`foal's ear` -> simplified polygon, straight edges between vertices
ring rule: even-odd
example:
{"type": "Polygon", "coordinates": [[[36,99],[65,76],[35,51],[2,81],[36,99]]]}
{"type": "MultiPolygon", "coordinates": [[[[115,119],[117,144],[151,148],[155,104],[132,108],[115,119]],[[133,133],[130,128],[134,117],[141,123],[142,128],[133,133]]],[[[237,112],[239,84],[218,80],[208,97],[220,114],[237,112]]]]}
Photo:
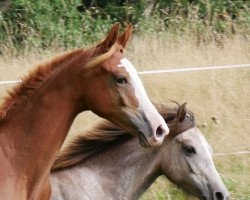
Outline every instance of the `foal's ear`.
{"type": "Polygon", "coordinates": [[[179,122],[183,122],[185,118],[186,114],[186,104],[188,103],[185,103],[181,105],[178,109],[177,114],[177,118],[179,122]]]}
{"type": "Polygon", "coordinates": [[[127,44],[131,37],[133,28],[132,24],[129,24],[126,29],[124,33],[119,36],[118,39],[119,45],[120,43],[123,47],[124,48],[128,47],[127,46],[127,44]]]}
{"type": "Polygon", "coordinates": [[[99,44],[98,45],[99,47],[103,47],[104,48],[109,49],[117,42],[118,36],[118,32],[120,24],[118,22],[114,24],[111,29],[109,33],[105,39],[99,44]]]}

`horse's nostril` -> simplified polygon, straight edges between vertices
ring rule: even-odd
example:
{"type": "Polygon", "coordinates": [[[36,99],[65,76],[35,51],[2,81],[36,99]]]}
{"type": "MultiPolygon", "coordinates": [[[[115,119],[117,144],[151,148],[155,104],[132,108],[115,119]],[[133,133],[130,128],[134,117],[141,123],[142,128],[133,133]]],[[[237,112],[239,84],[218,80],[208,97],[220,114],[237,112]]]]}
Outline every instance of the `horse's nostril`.
{"type": "Polygon", "coordinates": [[[206,196],[202,196],[202,200],[207,200],[206,196]]]}
{"type": "Polygon", "coordinates": [[[162,136],[164,132],[162,128],[162,126],[159,126],[156,130],[156,136],[158,137],[162,137],[162,136]]]}
{"type": "Polygon", "coordinates": [[[217,199],[215,200],[223,200],[224,198],[223,194],[220,192],[216,192],[215,194],[217,199]]]}

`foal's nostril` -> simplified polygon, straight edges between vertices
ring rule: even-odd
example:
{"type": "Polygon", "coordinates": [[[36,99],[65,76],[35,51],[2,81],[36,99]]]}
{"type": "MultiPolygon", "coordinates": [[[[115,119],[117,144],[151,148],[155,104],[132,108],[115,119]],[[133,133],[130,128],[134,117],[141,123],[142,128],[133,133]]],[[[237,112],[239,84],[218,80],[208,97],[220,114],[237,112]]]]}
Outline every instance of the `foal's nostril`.
{"type": "Polygon", "coordinates": [[[156,136],[158,137],[162,137],[163,133],[164,133],[164,129],[163,131],[162,126],[159,126],[156,130],[156,136]]]}
{"type": "Polygon", "coordinates": [[[221,192],[217,192],[215,193],[216,197],[216,200],[223,200],[224,198],[223,194],[221,192]]]}

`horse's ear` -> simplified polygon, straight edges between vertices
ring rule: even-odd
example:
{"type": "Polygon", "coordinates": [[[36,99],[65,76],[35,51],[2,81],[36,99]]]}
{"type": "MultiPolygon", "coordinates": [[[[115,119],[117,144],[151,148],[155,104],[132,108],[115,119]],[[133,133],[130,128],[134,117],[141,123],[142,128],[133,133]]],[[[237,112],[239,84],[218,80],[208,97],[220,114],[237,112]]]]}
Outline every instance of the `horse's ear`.
{"type": "Polygon", "coordinates": [[[120,24],[118,22],[114,24],[111,29],[109,33],[105,39],[99,44],[97,45],[100,47],[102,47],[106,49],[110,49],[117,41],[118,37],[118,32],[120,24]]]}
{"type": "Polygon", "coordinates": [[[123,47],[124,48],[128,47],[127,46],[127,44],[131,37],[133,28],[132,24],[129,24],[126,29],[124,33],[119,36],[118,39],[119,45],[120,43],[123,47]]]}
{"type": "Polygon", "coordinates": [[[186,114],[186,104],[188,103],[185,103],[181,105],[178,109],[177,114],[177,118],[179,122],[183,122],[185,118],[186,114]]]}

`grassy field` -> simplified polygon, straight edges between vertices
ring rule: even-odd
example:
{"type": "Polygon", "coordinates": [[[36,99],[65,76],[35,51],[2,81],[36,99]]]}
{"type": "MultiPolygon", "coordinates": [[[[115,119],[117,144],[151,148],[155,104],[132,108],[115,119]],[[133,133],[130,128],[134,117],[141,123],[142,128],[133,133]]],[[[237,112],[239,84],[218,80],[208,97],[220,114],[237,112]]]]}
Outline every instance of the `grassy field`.
{"type": "MultiPolygon", "coordinates": [[[[141,76],[149,95],[154,102],[163,103],[169,99],[174,99],[181,103],[188,102],[188,108],[195,113],[196,119],[207,139],[212,146],[215,153],[227,153],[247,150],[250,151],[250,73],[249,67],[242,69],[230,69],[211,71],[185,72],[141,76]],[[211,119],[217,118],[217,124],[211,119]]],[[[236,37],[228,39],[225,39],[223,44],[218,45],[214,43],[210,43],[206,45],[197,45],[192,39],[183,37],[182,39],[175,41],[162,37],[145,38],[134,36],[133,40],[126,55],[137,68],[140,71],[152,69],[159,69],[193,67],[206,66],[250,63],[250,45],[249,38],[236,37]]],[[[250,200],[250,154],[246,155],[228,156],[220,156],[214,157],[215,164],[231,193],[231,199],[244,200],[250,200]]],[[[35,64],[52,57],[53,55],[57,54],[62,50],[57,50],[41,51],[35,50],[17,58],[14,58],[9,54],[0,57],[0,80],[14,80],[26,73],[29,69],[33,68],[35,64]]],[[[142,199],[146,200],[153,199],[183,200],[192,199],[171,185],[164,177],[160,177],[145,194],[142,199]]],[[[78,116],[71,129],[70,135],[76,134],[88,127],[92,125],[93,119],[99,119],[91,113],[87,112],[78,116]]],[[[11,85],[0,85],[0,99],[2,99],[11,85]]]]}

